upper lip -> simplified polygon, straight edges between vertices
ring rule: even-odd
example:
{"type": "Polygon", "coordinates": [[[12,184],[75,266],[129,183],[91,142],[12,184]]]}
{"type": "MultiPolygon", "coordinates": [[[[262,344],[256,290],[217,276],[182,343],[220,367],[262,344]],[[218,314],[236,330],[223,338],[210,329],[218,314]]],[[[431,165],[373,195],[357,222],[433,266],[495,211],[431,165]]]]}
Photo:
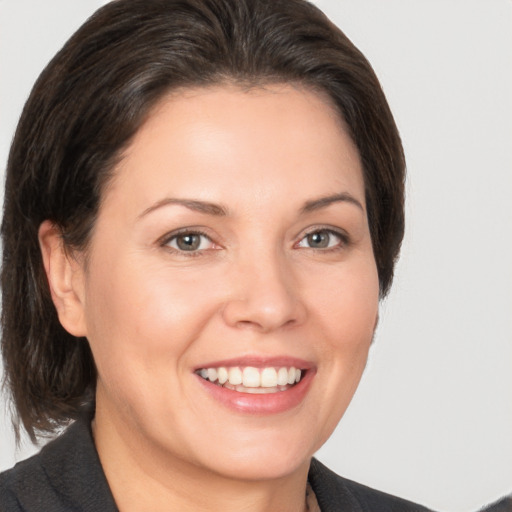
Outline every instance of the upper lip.
{"type": "Polygon", "coordinates": [[[251,355],[209,362],[200,365],[195,368],[195,371],[206,368],[233,367],[254,367],[258,368],[271,367],[294,367],[300,369],[307,370],[314,367],[313,363],[300,358],[288,356],[266,356],[251,355]]]}

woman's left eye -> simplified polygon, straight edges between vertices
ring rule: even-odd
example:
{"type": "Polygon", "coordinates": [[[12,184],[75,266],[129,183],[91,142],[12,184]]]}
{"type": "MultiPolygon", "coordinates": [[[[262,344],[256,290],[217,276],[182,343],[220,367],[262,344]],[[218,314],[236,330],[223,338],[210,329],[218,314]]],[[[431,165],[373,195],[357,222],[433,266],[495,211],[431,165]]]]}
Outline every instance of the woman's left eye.
{"type": "Polygon", "coordinates": [[[297,246],[300,247],[315,249],[328,249],[341,246],[347,242],[341,234],[329,229],[321,229],[309,233],[301,239],[297,246]]]}
{"type": "Polygon", "coordinates": [[[212,248],[214,244],[208,236],[204,234],[196,232],[185,232],[173,236],[166,241],[165,246],[180,252],[195,252],[205,250],[212,248]]]}

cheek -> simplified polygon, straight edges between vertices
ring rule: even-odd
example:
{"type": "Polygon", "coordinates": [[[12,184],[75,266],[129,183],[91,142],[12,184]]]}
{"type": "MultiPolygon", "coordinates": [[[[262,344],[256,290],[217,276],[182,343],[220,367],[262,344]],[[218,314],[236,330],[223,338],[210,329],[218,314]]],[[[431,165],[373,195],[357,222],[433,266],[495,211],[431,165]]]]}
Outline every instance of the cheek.
{"type": "Polygon", "coordinates": [[[130,368],[132,372],[152,372],[160,366],[169,365],[177,366],[188,347],[197,337],[205,324],[216,309],[215,288],[209,287],[199,290],[197,275],[173,272],[161,265],[151,265],[135,258],[127,261],[117,260],[115,265],[95,266],[95,273],[90,275],[87,297],[86,317],[88,336],[100,376],[130,368]]]}
{"type": "Polygon", "coordinates": [[[377,270],[372,256],[364,259],[357,259],[335,272],[331,272],[322,279],[317,274],[317,282],[324,283],[321,288],[312,281],[307,285],[310,289],[309,298],[309,308],[315,312],[315,317],[321,319],[321,323],[326,339],[330,340],[329,345],[331,349],[362,351],[366,352],[371,342],[377,321],[379,300],[379,284],[377,270]]]}
{"type": "Polygon", "coordinates": [[[317,347],[321,363],[318,369],[319,400],[317,414],[323,423],[316,446],[316,450],[327,440],[345,412],[353,397],[365,368],[378,316],[379,284],[375,265],[371,262],[361,266],[352,266],[345,272],[333,273],[325,286],[323,293],[312,299],[310,307],[314,309],[314,316],[317,320],[316,326],[321,342],[317,347]]]}
{"type": "Polygon", "coordinates": [[[377,271],[373,257],[357,259],[329,275],[329,279],[324,279],[325,286],[322,292],[311,293],[310,307],[318,323],[317,328],[324,343],[319,345],[323,360],[328,368],[329,379],[337,384],[330,384],[333,389],[347,388],[354,391],[364,369],[377,322],[379,301],[379,284],[377,271]]]}

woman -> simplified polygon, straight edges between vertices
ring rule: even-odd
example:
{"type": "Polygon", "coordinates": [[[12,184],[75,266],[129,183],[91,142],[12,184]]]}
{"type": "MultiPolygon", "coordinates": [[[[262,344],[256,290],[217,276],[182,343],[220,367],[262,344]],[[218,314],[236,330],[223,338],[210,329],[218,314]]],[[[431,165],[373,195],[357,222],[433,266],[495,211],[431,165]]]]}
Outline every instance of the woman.
{"type": "Polygon", "coordinates": [[[419,506],[338,477],[312,458],[342,417],[359,382],[378,319],[378,301],[388,292],[403,232],[404,158],[397,129],[374,73],[362,54],[316,8],[300,0],[241,0],[117,0],[100,9],[67,43],[38,79],[22,115],[9,158],[3,226],[3,351],[7,380],[22,427],[34,438],[76,420],[66,432],[33,457],[0,476],[2,504],[8,510],[425,510],[419,506]]]}

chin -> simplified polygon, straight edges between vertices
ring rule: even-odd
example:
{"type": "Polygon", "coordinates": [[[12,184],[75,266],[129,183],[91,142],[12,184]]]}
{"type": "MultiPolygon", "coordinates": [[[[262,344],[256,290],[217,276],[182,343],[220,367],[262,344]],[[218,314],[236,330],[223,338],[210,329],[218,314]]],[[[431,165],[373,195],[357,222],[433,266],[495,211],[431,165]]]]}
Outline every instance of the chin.
{"type": "Polygon", "coordinates": [[[286,477],[298,471],[307,471],[313,454],[318,447],[311,445],[311,441],[303,435],[309,431],[305,429],[299,434],[287,431],[277,431],[263,428],[258,432],[244,435],[240,433],[235,440],[231,435],[231,442],[227,444],[228,439],[218,439],[215,450],[202,451],[201,456],[207,455],[203,460],[203,465],[208,466],[219,475],[236,480],[244,480],[248,481],[277,479],[286,477]]]}
{"type": "Polygon", "coordinates": [[[216,464],[215,471],[219,474],[230,479],[248,481],[277,480],[288,476],[309,467],[311,455],[305,456],[304,454],[294,453],[285,454],[279,453],[270,453],[264,449],[258,453],[245,455],[242,457],[227,457],[218,464],[216,464]]]}

